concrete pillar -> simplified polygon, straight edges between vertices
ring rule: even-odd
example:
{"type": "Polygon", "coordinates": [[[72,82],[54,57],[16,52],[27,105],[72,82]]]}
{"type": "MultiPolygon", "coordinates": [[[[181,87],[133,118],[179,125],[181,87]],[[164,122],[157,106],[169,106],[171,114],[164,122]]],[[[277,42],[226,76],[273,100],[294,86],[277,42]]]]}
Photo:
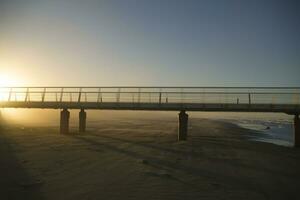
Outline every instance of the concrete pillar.
{"type": "Polygon", "coordinates": [[[65,108],[61,111],[60,120],[60,133],[64,134],[69,133],[69,124],[70,112],[65,108]]]}
{"type": "Polygon", "coordinates": [[[294,120],[294,146],[296,147],[300,147],[300,123],[299,114],[296,114],[294,120]]]}
{"type": "Polygon", "coordinates": [[[87,116],[85,111],[83,110],[85,109],[81,109],[81,111],[79,113],[79,132],[85,132],[86,128],[86,116],[87,116]]]}
{"type": "Polygon", "coordinates": [[[182,112],[181,110],[179,114],[178,129],[178,141],[185,140],[187,139],[188,125],[188,113],[187,115],[183,109],[182,112]]]}

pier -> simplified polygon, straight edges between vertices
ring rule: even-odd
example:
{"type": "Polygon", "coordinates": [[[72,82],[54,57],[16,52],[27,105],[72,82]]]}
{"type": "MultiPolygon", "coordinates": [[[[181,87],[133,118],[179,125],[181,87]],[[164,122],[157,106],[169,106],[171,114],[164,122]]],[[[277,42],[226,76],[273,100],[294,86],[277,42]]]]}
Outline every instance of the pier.
{"type": "Polygon", "coordinates": [[[187,112],[199,111],[222,112],[262,112],[285,113],[290,115],[294,115],[294,142],[295,146],[300,146],[300,124],[299,120],[300,108],[300,87],[2,87],[0,90],[0,107],[4,108],[61,109],[60,120],[60,133],[69,133],[69,127],[70,109],[79,109],[79,132],[85,132],[86,128],[87,115],[86,111],[91,109],[118,110],[140,110],[163,111],[178,111],[178,140],[186,140],[188,137],[188,116],[187,112]]]}

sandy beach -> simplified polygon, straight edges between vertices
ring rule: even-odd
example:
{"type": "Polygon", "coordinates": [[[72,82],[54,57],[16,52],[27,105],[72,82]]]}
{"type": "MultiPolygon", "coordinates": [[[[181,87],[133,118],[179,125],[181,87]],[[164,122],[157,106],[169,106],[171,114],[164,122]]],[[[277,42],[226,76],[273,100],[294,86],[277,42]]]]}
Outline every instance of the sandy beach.
{"type": "Polygon", "coordinates": [[[0,139],[0,187],[1,199],[54,199],[58,200],[91,199],[296,199],[300,184],[300,149],[246,140],[251,131],[225,121],[196,118],[190,118],[188,142],[177,142],[177,116],[170,117],[157,114],[145,117],[137,113],[129,117],[123,116],[112,119],[88,120],[88,129],[86,133],[79,134],[76,129],[76,123],[72,128],[72,133],[65,135],[59,134],[58,126],[34,126],[2,124],[0,139]]]}

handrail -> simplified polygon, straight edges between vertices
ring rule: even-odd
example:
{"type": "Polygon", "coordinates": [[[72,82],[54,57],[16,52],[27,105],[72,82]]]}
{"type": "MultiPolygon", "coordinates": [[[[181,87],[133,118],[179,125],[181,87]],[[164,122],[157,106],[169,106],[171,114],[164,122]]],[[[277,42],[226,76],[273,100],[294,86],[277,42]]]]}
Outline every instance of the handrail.
{"type": "Polygon", "coordinates": [[[166,103],[208,103],[217,102],[223,104],[241,104],[245,103],[249,104],[257,104],[261,103],[272,104],[287,104],[300,105],[300,87],[147,87],[139,87],[133,86],[125,87],[106,86],[102,87],[0,87],[0,101],[12,102],[17,101],[31,102],[35,101],[44,102],[75,102],[79,103],[86,102],[102,103],[105,102],[120,103],[125,102],[134,103],[143,103],[147,102],[151,103],[155,102],[159,104],[166,103]]]}
{"type": "Polygon", "coordinates": [[[182,89],[180,88],[187,89],[300,89],[300,87],[293,86],[291,87],[284,87],[286,86],[280,87],[252,87],[250,86],[236,87],[208,86],[199,87],[199,86],[153,86],[83,86],[85,87],[81,86],[22,86],[10,87],[6,86],[2,87],[1,85],[0,89],[3,88],[14,88],[18,89],[25,88],[30,88],[34,89],[43,88],[53,88],[51,89],[58,88],[64,88],[68,89],[75,88],[79,89],[80,88],[86,89],[89,88],[93,89],[102,88],[129,88],[127,89],[134,88],[150,88],[157,89],[161,88],[170,89],[177,89],[175,88],[182,89]]]}
{"type": "MultiPolygon", "coordinates": [[[[86,92],[70,91],[64,91],[63,94],[67,94],[76,93],[80,94],[81,93],[96,94],[100,93],[114,94],[118,93],[131,94],[143,93],[144,94],[157,94],[161,93],[162,94],[166,93],[171,94],[256,94],[275,95],[283,95],[287,94],[292,95],[296,95],[300,94],[300,92],[298,93],[291,93],[293,92],[285,93],[275,93],[265,92],[267,93],[261,92],[167,92],[169,91],[163,92],[132,92],[128,91],[120,92],[105,92],[107,91],[101,92],[94,92],[90,91],[86,92]]],[[[40,93],[51,94],[51,93],[53,94],[58,92],[56,91],[43,92],[37,91],[31,91],[28,93],[33,94],[35,93],[42,94],[40,93]]],[[[11,93],[23,94],[27,93],[26,91],[12,91],[11,93]]]]}

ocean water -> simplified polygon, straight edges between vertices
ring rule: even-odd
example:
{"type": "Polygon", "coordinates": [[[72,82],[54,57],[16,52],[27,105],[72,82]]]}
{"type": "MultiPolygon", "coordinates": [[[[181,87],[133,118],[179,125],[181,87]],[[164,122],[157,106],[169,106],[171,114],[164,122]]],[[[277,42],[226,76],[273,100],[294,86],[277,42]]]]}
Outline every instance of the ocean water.
{"type": "Polygon", "coordinates": [[[248,135],[250,140],[265,142],[283,146],[292,147],[294,138],[293,120],[291,116],[278,115],[277,118],[275,114],[275,116],[269,118],[267,117],[263,118],[249,117],[248,119],[242,118],[244,117],[237,119],[226,119],[229,121],[241,127],[255,131],[252,135],[248,135]]]}
{"type": "Polygon", "coordinates": [[[271,143],[284,146],[293,146],[293,126],[292,122],[283,121],[277,120],[279,121],[261,120],[238,120],[234,122],[241,127],[253,130],[257,132],[257,134],[249,135],[250,139],[251,140],[252,140],[271,143]]]}
{"type": "Polygon", "coordinates": [[[291,147],[293,146],[294,135],[293,124],[293,117],[295,116],[285,114],[269,113],[200,113],[195,115],[197,116],[209,119],[215,119],[224,121],[235,124],[241,127],[248,129],[253,130],[252,134],[248,135],[250,140],[271,143],[284,146],[291,147]]]}

